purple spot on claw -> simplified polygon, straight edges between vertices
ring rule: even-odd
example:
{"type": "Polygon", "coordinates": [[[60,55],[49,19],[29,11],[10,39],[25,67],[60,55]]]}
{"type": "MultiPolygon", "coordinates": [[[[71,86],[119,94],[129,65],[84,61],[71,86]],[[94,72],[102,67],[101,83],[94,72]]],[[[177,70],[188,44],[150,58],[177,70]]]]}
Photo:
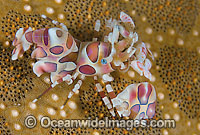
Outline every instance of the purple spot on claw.
{"type": "Polygon", "coordinates": [[[61,46],[56,46],[51,48],[50,47],[50,52],[56,55],[57,55],[61,54],[64,50],[65,49],[61,46]]]}

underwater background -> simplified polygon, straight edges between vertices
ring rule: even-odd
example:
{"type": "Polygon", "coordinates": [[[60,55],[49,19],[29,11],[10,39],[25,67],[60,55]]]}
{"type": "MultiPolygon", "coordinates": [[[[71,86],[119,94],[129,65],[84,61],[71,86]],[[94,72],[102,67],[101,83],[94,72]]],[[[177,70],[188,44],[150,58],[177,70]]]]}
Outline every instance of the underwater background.
{"type": "MultiPolygon", "coordinates": [[[[5,135],[34,135],[75,134],[85,134],[101,135],[108,134],[119,135],[124,134],[137,135],[200,135],[200,36],[199,0],[0,0],[0,92],[0,134],[5,135]],[[36,29],[48,27],[57,27],[49,21],[41,18],[41,13],[49,17],[65,24],[72,36],[82,41],[91,41],[95,36],[99,41],[103,40],[103,36],[105,31],[104,22],[105,19],[118,18],[121,11],[131,16],[136,26],[136,31],[139,36],[139,40],[142,40],[153,53],[155,59],[152,64],[151,72],[154,78],[152,82],[156,90],[157,95],[156,114],[153,119],[176,119],[176,128],[134,128],[130,131],[122,128],[98,128],[94,129],[90,128],[41,128],[38,123],[34,129],[29,129],[24,125],[24,121],[27,115],[35,115],[38,119],[44,116],[49,116],[53,119],[84,119],[90,117],[91,119],[107,117],[112,118],[110,113],[102,102],[100,97],[95,90],[95,84],[92,78],[85,79],[79,93],[74,96],[68,103],[64,110],[59,109],[69,92],[73,87],[63,83],[57,86],[40,99],[37,103],[33,104],[31,101],[38,95],[50,86],[49,74],[44,74],[39,78],[32,72],[32,64],[36,61],[30,58],[31,50],[27,51],[21,60],[11,61],[11,53],[13,49],[12,42],[18,29],[22,27],[28,28],[29,27],[36,29]],[[95,22],[99,19],[103,23],[99,32],[94,31],[95,22]]],[[[131,69],[126,73],[115,72],[111,75],[116,79],[111,83],[116,93],[120,93],[130,83],[149,81],[131,69]]]]}

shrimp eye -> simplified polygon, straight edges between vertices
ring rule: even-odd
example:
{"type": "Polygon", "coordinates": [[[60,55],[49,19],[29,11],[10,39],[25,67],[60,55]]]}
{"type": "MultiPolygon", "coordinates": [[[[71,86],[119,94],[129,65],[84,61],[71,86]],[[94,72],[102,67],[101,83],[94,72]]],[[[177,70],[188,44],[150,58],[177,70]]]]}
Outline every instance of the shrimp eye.
{"type": "Polygon", "coordinates": [[[107,64],[107,61],[104,59],[102,59],[101,62],[103,64],[107,64]]]}
{"type": "Polygon", "coordinates": [[[62,37],[63,32],[60,30],[56,30],[56,34],[58,37],[62,37]]]}

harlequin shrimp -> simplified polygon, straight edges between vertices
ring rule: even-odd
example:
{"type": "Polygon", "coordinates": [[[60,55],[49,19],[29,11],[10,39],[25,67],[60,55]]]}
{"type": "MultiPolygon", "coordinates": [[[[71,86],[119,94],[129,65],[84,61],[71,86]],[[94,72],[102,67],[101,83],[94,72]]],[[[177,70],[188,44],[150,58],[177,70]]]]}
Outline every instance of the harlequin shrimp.
{"type": "MultiPolygon", "coordinates": [[[[148,111],[142,114],[145,109],[139,111],[138,107],[137,105],[141,104],[141,106],[148,101],[155,101],[156,97],[154,88],[150,83],[133,84],[128,86],[123,92],[116,96],[110,84],[114,79],[109,73],[119,70],[117,71],[127,72],[130,66],[141,75],[143,75],[151,80],[151,74],[149,71],[151,67],[151,63],[149,59],[146,58],[148,53],[153,58],[151,51],[147,48],[144,43],[138,43],[138,47],[134,47],[134,43],[138,42],[138,34],[133,32],[135,25],[131,17],[121,11],[120,16],[120,20],[111,19],[106,21],[106,26],[108,33],[104,38],[104,42],[100,41],[82,42],[72,37],[67,28],[63,23],[60,23],[49,18],[44,15],[42,17],[51,21],[55,24],[61,26],[61,28],[56,27],[54,28],[45,28],[37,30],[32,30],[32,28],[20,28],[17,32],[13,44],[15,48],[12,53],[12,61],[17,59],[34,44],[35,48],[30,56],[38,60],[33,66],[33,71],[39,78],[44,72],[50,73],[50,78],[52,83],[51,86],[35,99],[32,101],[35,102],[51,89],[63,81],[70,85],[78,78],[77,82],[69,93],[67,99],[61,107],[62,110],[66,103],[81,86],[84,81],[85,77],[93,77],[95,81],[97,90],[103,101],[109,110],[112,116],[116,116],[114,109],[115,108],[120,117],[123,116],[132,116],[131,112],[135,113],[137,112],[141,113],[137,117],[151,118],[155,112],[155,104],[149,105],[151,109],[151,112],[148,111]],[[108,93],[108,98],[106,95],[100,83],[101,80],[105,83],[105,87],[108,93]],[[120,33],[124,39],[119,41],[120,33]]],[[[95,30],[100,29],[100,21],[97,19],[95,30]]]]}

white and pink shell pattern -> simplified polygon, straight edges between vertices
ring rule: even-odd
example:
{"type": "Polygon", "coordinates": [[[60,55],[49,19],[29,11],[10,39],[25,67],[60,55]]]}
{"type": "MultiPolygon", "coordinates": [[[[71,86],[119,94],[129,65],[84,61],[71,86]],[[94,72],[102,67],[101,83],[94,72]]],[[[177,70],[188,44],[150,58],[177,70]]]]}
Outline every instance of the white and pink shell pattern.
{"type": "MultiPolygon", "coordinates": [[[[137,84],[132,84],[128,86],[120,93],[116,96],[110,83],[114,80],[110,73],[118,70],[129,69],[129,66],[141,75],[143,75],[150,80],[152,80],[152,76],[150,72],[151,64],[150,60],[146,58],[148,54],[154,59],[150,50],[146,47],[144,43],[140,43],[136,48],[134,45],[138,40],[138,34],[133,32],[135,25],[131,17],[121,11],[120,16],[120,20],[106,20],[106,26],[111,32],[107,35],[105,35],[104,42],[100,41],[82,42],[73,38],[71,34],[68,31],[67,27],[63,24],[53,20],[43,15],[42,17],[51,21],[55,24],[61,26],[61,28],[45,28],[37,30],[32,30],[32,28],[20,28],[17,32],[13,44],[15,48],[12,53],[12,60],[15,60],[21,57],[25,51],[29,49],[31,45],[35,45],[35,48],[30,56],[38,60],[33,67],[33,72],[39,77],[46,72],[51,74],[51,86],[32,102],[35,102],[48,91],[63,81],[70,85],[78,78],[79,79],[72,90],[68,93],[67,99],[61,107],[62,110],[66,103],[81,86],[86,76],[94,77],[95,83],[97,90],[112,116],[116,116],[114,109],[115,109],[120,117],[124,116],[139,119],[143,119],[152,118],[155,113],[155,108],[156,94],[155,89],[152,84],[145,82],[137,84]],[[105,93],[101,85],[100,80],[106,84],[105,86],[108,96],[105,93]],[[121,22],[131,27],[127,30],[120,24],[121,22]],[[119,42],[119,34],[120,34],[125,38],[119,42]]],[[[96,30],[100,29],[100,21],[98,20],[95,29],[96,30]]]]}
{"type": "Polygon", "coordinates": [[[121,106],[119,106],[120,113],[124,116],[129,116],[130,118],[141,119],[146,119],[153,118],[153,117],[155,114],[156,98],[156,94],[155,89],[153,85],[147,82],[141,82],[143,83],[133,84],[132,84],[126,87],[122,92],[117,95],[117,98],[121,104],[121,106]]]}
{"type": "Polygon", "coordinates": [[[28,50],[29,49],[31,45],[36,44],[36,46],[31,55],[32,58],[36,58],[38,61],[34,64],[33,68],[33,72],[39,77],[44,73],[46,72],[51,73],[51,82],[53,83],[63,77],[72,72],[76,69],[76,64],[72,57],[67,56],[71,53],[77,53],[78,51],[77,43],[73,37],[65,30],[60,28],[46,28],[33,31],[30,27],[28,29],[24,28],[21,28],[17,31],[16,36],[13,42],[13,46],[15,46],[15,48],[12,53],[12,60],[16,60],[19,57],[23,55],[24,51],[28,50]]]}

